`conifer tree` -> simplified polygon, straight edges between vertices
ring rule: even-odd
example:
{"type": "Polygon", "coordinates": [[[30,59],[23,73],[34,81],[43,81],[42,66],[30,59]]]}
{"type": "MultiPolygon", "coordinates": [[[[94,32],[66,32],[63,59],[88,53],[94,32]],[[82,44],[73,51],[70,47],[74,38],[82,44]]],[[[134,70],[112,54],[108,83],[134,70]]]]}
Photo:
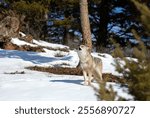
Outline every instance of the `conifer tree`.
{"type": "Polygon", "coordinates": [[[86,0],[82,0],[78,1],[80,2],[80,17],[81,23],[82,33],[83,39],[83,43],[88,46],[92,49],[92,44],[91,35],[91,31],[89,19],[88,8],[88,1],[86,0]]]}
{"type": "Polygon", "coordinates": [[[5,4],[7,4],[7,10],[6,15],[8,11],[8,16],[9,14],[10,9],[12,11],[21,17],[22,16],[26,17],[25,18],[23,23],[22,21],[22,26],[24,26],[25,27],[21,27],[21,29],[24,33],[33,35],[34,37],[34,38],[38,39],[42,36],[40,35],[44,32],[42,30],[45,25],[46,25],[46,21],[48,17],[47,17],[49,10],[49,6],[52,0],[43,0],[45,1],[37,0],[4,0],[5,4]]]}
{"type": "MultiPolygon", "coordinates": [[[[138,43],[138,46],[133,48],[133,55],[135,59],[128,59],[124,57],[120,56],[119,56],[123,61],[124,59],[125,64],[121,64],[120,61],[116,61],[116,67],[117,71],[123,74],[123,78],[127,79],[128,81],[129,93],[133,95],[135,100],[150,100],[150,60],[149,51],[144,44],[141,39],[141,37],[136,30],[132,29],[133,36],[134,36],[138,43]]],[[[141,21],[144,25],[147,30],[147,33],[149,33],[150,29],[149,25],[150,21],[150,10],[146,5],[141,3],[136,0],[132,0],[132,1],[140,12],[141,14],[141,21]]],[[[117,51],[115,53],[118,57],[118,51],[117,51]]],[[[120,51],[119,51],[120,54],[122,52],[120,51]]]]}

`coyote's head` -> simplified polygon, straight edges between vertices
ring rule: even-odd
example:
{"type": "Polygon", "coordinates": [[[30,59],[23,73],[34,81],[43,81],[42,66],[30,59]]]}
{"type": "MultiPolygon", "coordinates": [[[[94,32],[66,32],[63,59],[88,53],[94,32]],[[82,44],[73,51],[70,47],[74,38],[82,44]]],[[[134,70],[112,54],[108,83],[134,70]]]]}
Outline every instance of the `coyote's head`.
{"type": "Polygon", "coordinates": [[[91,51],[90,53],[90,48],[89,47],[84,45],[80,45],[78,50],[77,51],[79,58],[81,59],[85,58],[90,55],[91,51]]]}
{"type": "Polygon", "coordinates": [[[84,51],[85,53],[85,51],[89,52],[90,50],[90,48],[89,47],[84,45],[80,45],[79,47],[79,51],[84,51]]]}

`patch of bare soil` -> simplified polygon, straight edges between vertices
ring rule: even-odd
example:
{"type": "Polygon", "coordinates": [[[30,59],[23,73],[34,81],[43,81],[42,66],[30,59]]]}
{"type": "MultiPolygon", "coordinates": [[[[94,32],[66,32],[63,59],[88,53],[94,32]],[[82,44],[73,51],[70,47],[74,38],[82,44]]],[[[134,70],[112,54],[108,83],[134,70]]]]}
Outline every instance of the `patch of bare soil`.
{"type": "Polygon", "coordinates": [[[39,47],[32,47],[28,45],[18,46],[10,42],[7,42],[3,43],[3,44],[2,48],[8,50],[16,50],[27,51],[40,52],[46,52],[42,49],[44,48],[37,46],[39,47]]]}
{"type": "Polygon", "coordinates": [[[25,72],[24,71],[18,72],[20,71],[16,71],[14,72],[8,72],[10,73],[6,72],[3,74],[25,74],[25,72]]]}
{"type": "MultiPolygon", "coordinates": [[[[66,46],[66,48],[58,48],[56,49],[51,47],[47,47],[41,46],[33,47],[29,45],[25,45],[19,46],[10,42],[11,41],[6,41],[8,42],[1,42],[0,44],[0,48],[8,50],[15,50],[26,51],[41,52],[45,52],[44,49],[44,48],[48,48],[46,49],[57,51],[57,50],[67,52],[69,52],[69,50],[66,46]]],[[[57,55],[60,56],[62,55],[57,55]]]]}
{"type": "Polygon", "coordinates": [[[53,67],[44,67],[35,66],[31,67],[27,67],[27,69],[39,71],[53,73],[53,74],[57,74],[64,75],[62,74],[67,75],[82,75],[82,72],[80,68],[71,68],[57,67],[51,68],[53,67]]]}
{"type": "MultiPolygon", "coordinates": [[[[79,68],[71,68],[57,67],[52,68],[54,67],[45,67],[33,66],[31,67],[27,67],[27,69],[39,71],[51,73],[55,74],[66,75],[77,75],[82,76],[83,75],[82,72],[81,68],[77,67],[79,68]]],[[[121,79],[120,77],[116,76],[111,73],[103,73],[103,79],[104,79],[109,82],[125,83],[126,83],[125,79],[121,79]]]]}

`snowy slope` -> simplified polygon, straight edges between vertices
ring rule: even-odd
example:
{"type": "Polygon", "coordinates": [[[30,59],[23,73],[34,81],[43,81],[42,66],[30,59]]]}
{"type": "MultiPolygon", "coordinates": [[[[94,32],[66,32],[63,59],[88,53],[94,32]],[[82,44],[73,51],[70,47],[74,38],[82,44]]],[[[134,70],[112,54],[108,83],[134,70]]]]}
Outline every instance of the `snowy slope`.
{"type": "MultiPolygon", "coordinates": [[[[70,101],[81,100],[86,101],[97,100],[94,90],[91,87],[87,86],[83,86],[83,77],[81,76],[65,75],[56,75],[49,73],[33,71],[25,69],[25,67],[38,65],[36,66],[47,66],[47,67],[51,66],[51,67],[55,66],[72,67],[76,67],[79,61],[77,54],[75,51],[71,51],[67,52],[56,50],[50,50],[45,48],[45,52],[40,53],[34,52],[30,52],[10,50],[0,50],[0,100],[72,100],[70,101]],[[24,72],[24,74],[10,74],[15,72],[24,72]],[[60,57],[56,57],[57,53],[63,55],[60,57]]],[[[103,72],[106,72],[116,74],[115,69],[112,65],[111,63],[114,63],[114,60],[110,55],[106,54],[102,54],[106,56],[104,57],[100,57],[97,53],[93,53],[94,56],[97,56],[103,60],[103,63],[104,67],[103,72]]],[[[51,47],[56,48],[54,49],[61,48],[69,48],[66,46],[48,43],[43,41],[38,41],[34,40],[34,44],[26,43],[28,42],[23,42],[16,38],[17,39],[12,39],[12,43],[19,45],[28,45],[33,46],[37,45],[51,47]]],[[[118,84],[112,83],[108,83],[106,84],[111,84],[114,86],[114,90],[119,91],[119,95],[126,97],[131,100],[132,96],[128,95],[118,84]]]]}

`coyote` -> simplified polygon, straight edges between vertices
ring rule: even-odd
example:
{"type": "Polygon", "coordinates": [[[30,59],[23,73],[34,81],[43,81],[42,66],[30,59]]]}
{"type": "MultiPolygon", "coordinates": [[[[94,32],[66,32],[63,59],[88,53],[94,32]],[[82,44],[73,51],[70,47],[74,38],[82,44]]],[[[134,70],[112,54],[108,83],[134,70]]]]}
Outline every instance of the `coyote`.
{"type": "Polygon", "coordinates": [[[93,76],[97,81],[102,81],[102,60],[100,58],[92,57],[90,50],[90,48],[89,47],[84,45],[80,45],[79,49],[77,51],[80,61],[80,66],[83,72],[84,80],[84,85],[90,85],[92,80],[93,80],[93,76]]]}

